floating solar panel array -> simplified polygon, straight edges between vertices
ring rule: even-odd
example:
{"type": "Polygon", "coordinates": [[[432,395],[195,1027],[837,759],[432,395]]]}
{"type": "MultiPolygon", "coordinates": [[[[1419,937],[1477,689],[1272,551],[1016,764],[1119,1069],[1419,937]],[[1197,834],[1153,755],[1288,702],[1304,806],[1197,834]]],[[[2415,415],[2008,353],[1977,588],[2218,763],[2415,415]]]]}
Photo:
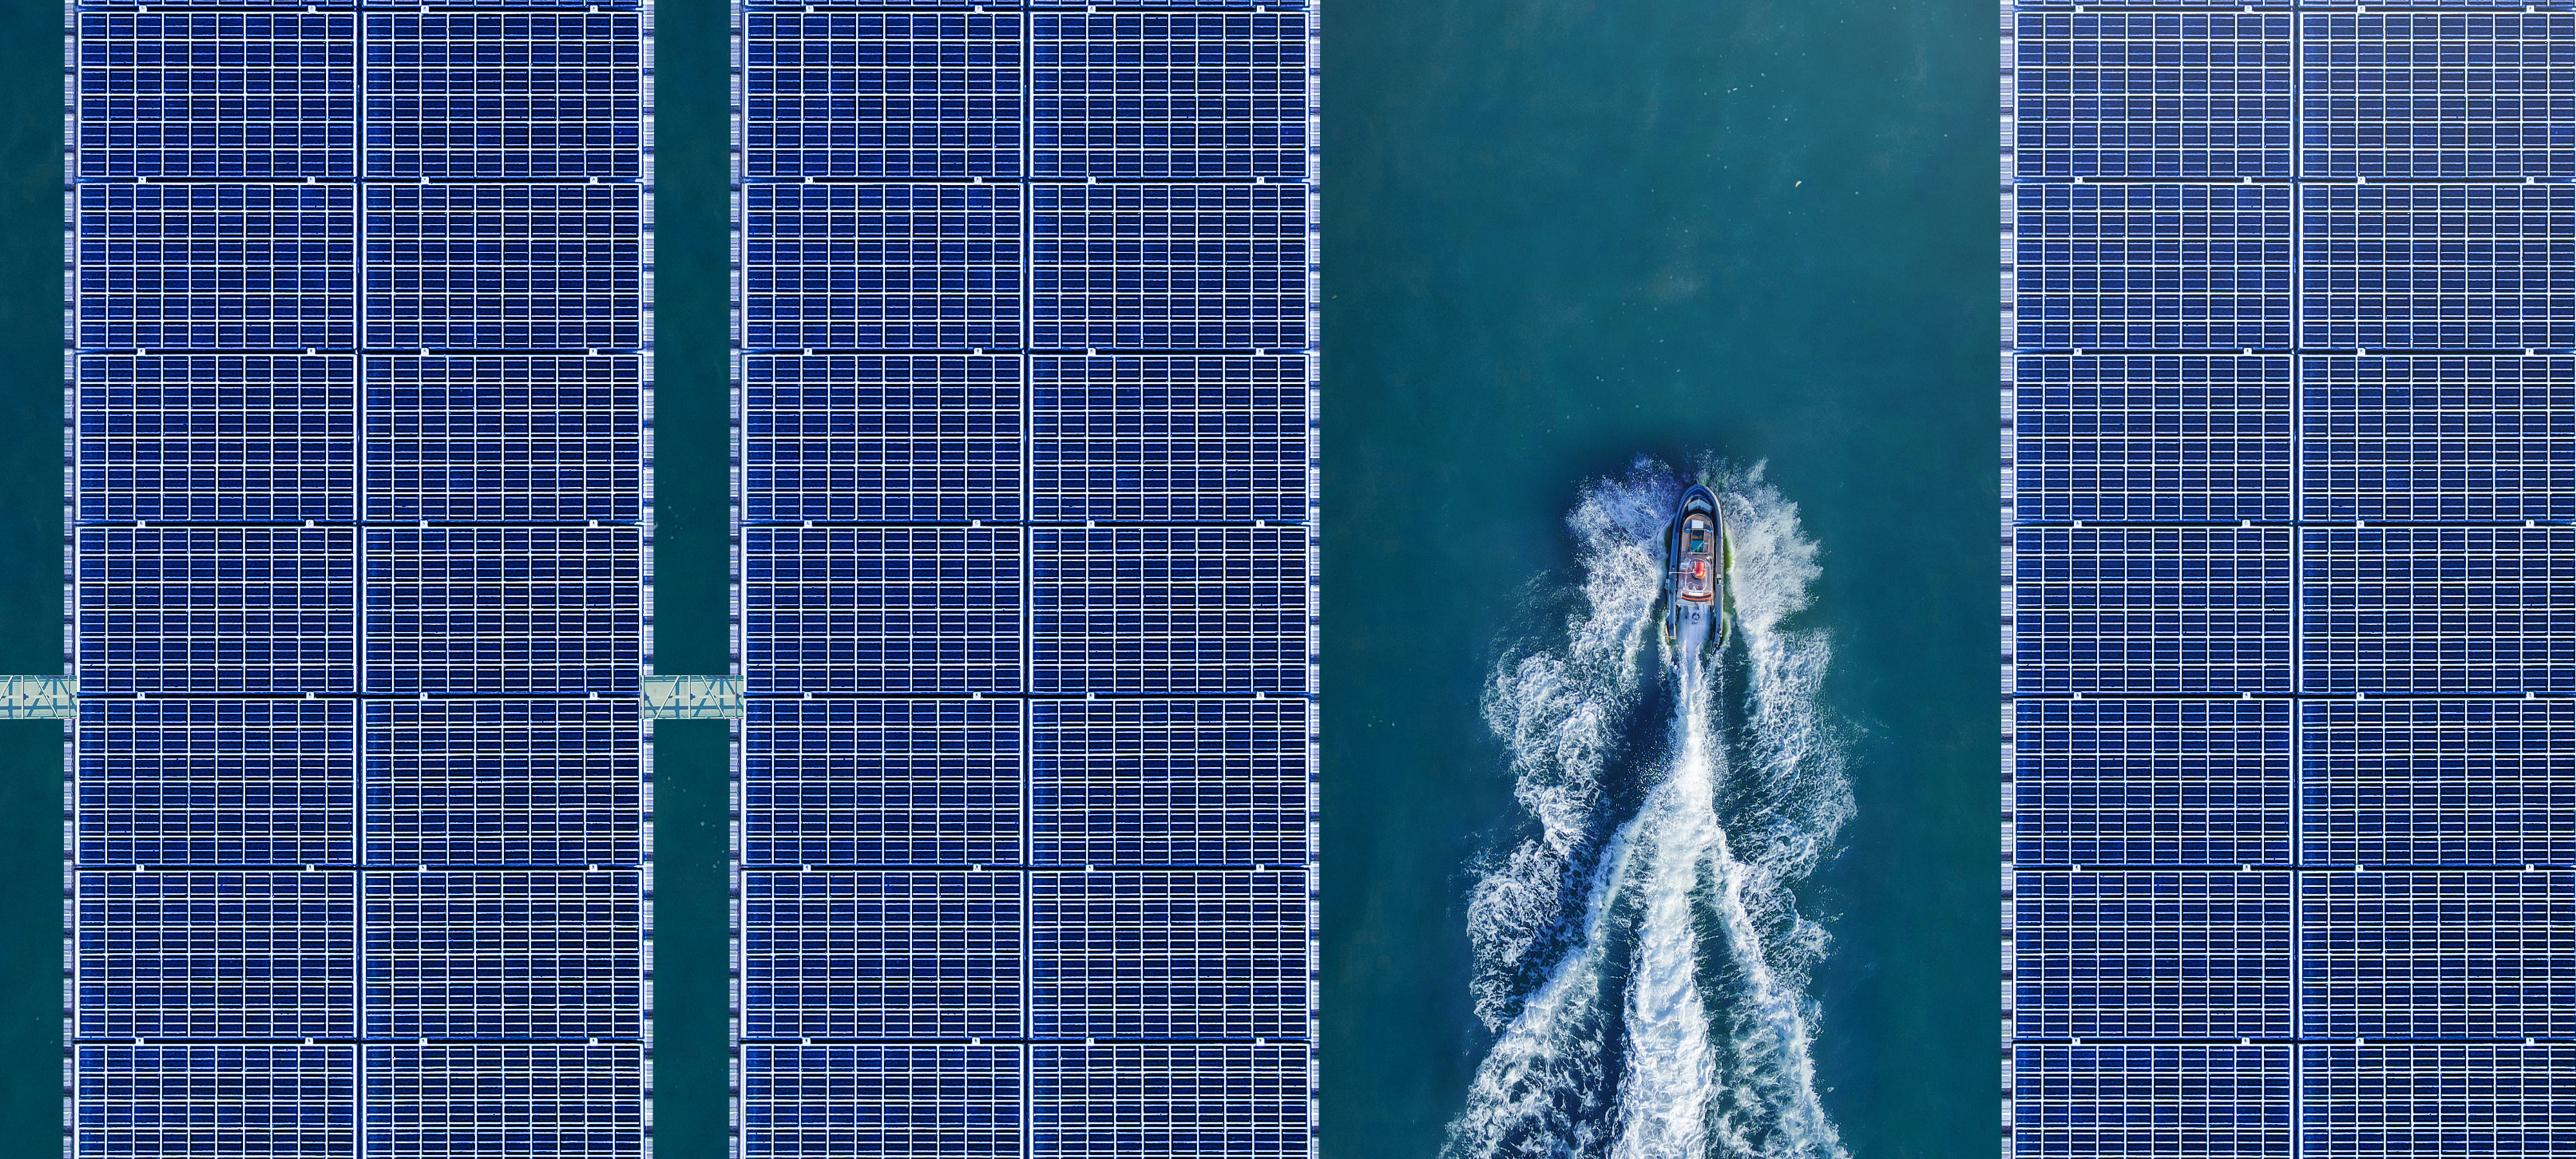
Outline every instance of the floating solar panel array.
{"type": "Polygon", "coordinates": [[[738,736],[737,1148],[740,1156],[1309,1156],[1314,1152],[1315,26],[1310,5],[1210,0],[742,0],[736,5],[737,644],[746,708],[738,736]]]}
{"type": "Polygon", "coordinates": [[[69,658],[80,696],[70,752],[67,899],[68,1156],[638,1156],[646,1149],[649,835],[639,686],[647,649],[650,9],[632,0],[472,0],[436,7],[336,0],[74,0],[67,12],[69,658]]]}
{"type": "Polygon", "coordinates": [[[2534,1155],[2576,1148],[2576,574],[2576,13],[2561,1],[2006,0],[2003,33],[2003,1120],[2008,1157],[2534,1155]]]}

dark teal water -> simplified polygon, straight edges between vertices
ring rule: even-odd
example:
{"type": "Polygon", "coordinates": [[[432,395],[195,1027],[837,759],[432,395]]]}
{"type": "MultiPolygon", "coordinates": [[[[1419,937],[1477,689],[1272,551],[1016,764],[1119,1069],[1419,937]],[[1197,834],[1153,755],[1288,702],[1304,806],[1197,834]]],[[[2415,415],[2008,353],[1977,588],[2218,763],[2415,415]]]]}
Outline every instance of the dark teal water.
{"type": "MultiPolygon", "coordinates": [[[[1325,34],[1324,1147],[1331,1159],[1433,1155],[1487,1042],[1469,1007],[1464,900],[1471,858],[1515,822],[1510,778],[1476,703],[1529,579],[1572,562],[1563,519],[1584,479],[1619,471],[1635,454],[1763,460],[1824,554],[1809,624],[1833,636],[1832,710],[1857,731],[1848,771],[1858,810],[1806,900],[1837,940],[1819,975],[1818,1087],[1854,1156],[1991,1156],[1994,1133],[1994,124],[1992,9],[1912,0],[1680,3],[1673,0],[1329,0],[1325,34]]],[[[659,4],[657,659],[662,672],[721,671],[725,662],[725,11],[716,0],[659,4]]],[[[60,663],[60,15],[52,3],[0,7],[0,228],[0,566],[0,671],[54,673],[60,663]]],[[[657,1148],[663,1156],[721,1156],[724,1106],[724,737],[718,726],[662,724],[657,739],[657,1148]]],[[[0,722],[0,1138],[35,1140],[60,1129],[60,748],[51,722],[0,722]]]]}
{"type": "Polygon", "coordinates": [[[1620,471],[1634,454],[1762,460],[1824,553],[1808,622],[1834,637],[1830,706],[1859,733],[1848,770],[1858,811],[1810,892],[1836,942],[1819,975],[1818,1087],[1854,1156],[1991,1156],[1995,1139],[1995,430],[1994,27],[1991,7],[1882,0],[1342,0],[1325,15],[1323,1150],[1333,1159],[1433,1155],[1487,1041],[1468,1004],[1467,862],[1520,816],[1477,698],[1531,577],[1572,562],[1563,520],[1583,479],[1620,471]]]}

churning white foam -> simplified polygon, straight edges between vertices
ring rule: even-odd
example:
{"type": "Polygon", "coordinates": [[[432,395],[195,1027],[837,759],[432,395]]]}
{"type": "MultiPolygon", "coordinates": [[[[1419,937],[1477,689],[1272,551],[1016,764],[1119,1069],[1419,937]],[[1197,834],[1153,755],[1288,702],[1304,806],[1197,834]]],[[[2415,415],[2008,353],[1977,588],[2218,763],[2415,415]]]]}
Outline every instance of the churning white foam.
{"type": "Polygon", "coordinates": [[[1796,508],[1752,471],[1703,466],[1728,520],[1734,636],[1723,659],[1661,730],[1639,728],[1648,687],[1673,687],[1655,620],[1663,566],[1661,535],[1683,481],[1642,458],[1625,477],[1590,485],[1567,521],[1578,542],[1579,584],[1532,587],[1541,607],[1571,599],[1562,637],[1507,651],[1486,688],[1485,717],[1507,749],[1530,831],[1486,860],[1468,903],[1477,1012],[1497,1034],[1450,1129],[1447,1156],[1607,1156],[1611,1159],[1699,1159],[1707,1155],[1845,1159],[1836,1131],[1816,1095],[1808,972],[1828,943],[1822,927],[1799,912],[1793,891],[1828,851],[1852,804],[1818,694],[1831,652],[1821,632],[1794,626],[1818,573],[1816,545],[1800,533],[1796,508]],[[1615,802],[1634,802],[1634,816],[1606,816],[1615,802]]]}

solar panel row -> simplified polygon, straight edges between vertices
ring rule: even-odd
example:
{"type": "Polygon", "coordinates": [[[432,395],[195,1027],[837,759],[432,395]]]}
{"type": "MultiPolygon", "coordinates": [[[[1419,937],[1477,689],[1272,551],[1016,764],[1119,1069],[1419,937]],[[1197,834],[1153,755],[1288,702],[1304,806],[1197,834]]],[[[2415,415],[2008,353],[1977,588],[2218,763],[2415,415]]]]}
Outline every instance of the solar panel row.
{"type": "Polygon", "coordinates": [[[2576,968],[2575,773],[2576,622],[2566,564],[2576,493],[2570,347],[2576,345],[2576,14],[2477,0],[2401,4],[2133,2],[2005,2],[2004,181],[2004,1148],[2015,1156],[2546,1154],[2568,1147],[2576,968]]]}
{"type": "Polygon", "coordinates": [[[1313,30],[1311,13],[1272,6],[1100,5],[1078,12],[955,4],[899,9],[748,3],[738,9],[738,626],[746,709],[739,738],[738,1130],[744,1155],[1310,1155],[1313,1143],[1313,30]]]}
{"type": "Polygon", "coordinates": [[[649,409],[649,14],[634,4],[483,4],[437,12],[350,5],[72,3],[70,7],[68,383],[69,648],[82,700],[73,732],[68,917],[73,1155],[642,1155],[646,1133],[649,838],[639,682],[646,659],[644,421],[649,409]]]}

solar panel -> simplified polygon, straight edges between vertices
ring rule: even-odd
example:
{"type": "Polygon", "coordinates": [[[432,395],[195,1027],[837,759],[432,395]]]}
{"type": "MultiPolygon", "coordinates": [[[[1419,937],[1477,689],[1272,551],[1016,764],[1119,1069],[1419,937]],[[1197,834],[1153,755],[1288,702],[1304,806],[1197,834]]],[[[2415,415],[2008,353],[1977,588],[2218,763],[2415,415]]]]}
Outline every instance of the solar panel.
{"type": "Polygon", "coordinates": [[[1021,680],[1020,567],[1022,532],[1014,528],[777,528],[747,528],[743,533],[741,595],[744,612],[746,693],[903,693],[1016,691],[1021,680]]]}
{"type": "Polygon", "coordinates": [[[2576,1103],[2576,1048],[2566,1044],[2309,1044],[2300,1051],[2301,1102],[2309,1128],[2304,1152],[2312,1156],[2559,1155],[2576,1144],[2576,1123],[2567,1109],[2576,1103]]]}
{"type": "Polygon", "coordinates": [[[355,27],[350,13],[196,10],[77,12],[77,176],[87,179],[174,178],[269,180],[351,177],[356,111],[355,27]]]}
{"type": "Polygon", "coordinates": [[[2335,351],[2420,348],[2434,351],[2565,348],[2576,341],[2576,185],[2316,184],[2302,186],[2301,247],[2302,343],[2335,351]]]}
{"type": "Polygon", "coordinates": [[[2302,846],[2304,860],[2315,865],[2518,865],[2576,863],[2576,705],[2567,700],[2313,700],[2302,705],[2302,846]]]}
{"type": "Polygon", "coordinates": [[[2023,1039],[2190,1039],[2290,1036],[2292,1023],[2292,876],[2263,870],[2088,870],[2077,867],[2066,870],[2025,870],[2015,874],[2014,1034],[2023,1039]]]}
{"type": "Polygon", "coordinates": [[[1108,1158],[1114,1156],[1299,1156],[1312,1154],[1314,1067],[1309,1048],[1301,1044],[1236,1044],[1047,1044],[1032,1047],[1032,1150],[1043,1154],[1108,1158]]]}
{"type": "Polygon", "coordinates": [[[2291,1049],[2277,1045],[2029,1045],[2015,1047],[2012,1058],[2013,1091],[2007,1150],[2018,1159],[2108,1155],[2197,1155],[2287,1159],[2296,1152],[2291,1049]]]}
{"type": "Polygon", "coordinates": [[[745,707],[743,862],[755,865],[943,865],[1023,862],[1022,702],[1009,700],[754,700],[745,707]]]}
{"type": "Polygon", "coordinates": [[[1032,185],[1031,196],[1031,343],[1042,348],[1120,348],[1133,350],[1272,349],[1307,345],[1310,312],[1308,191],[1301,185],[1219,183],[1169,184],[1032,185]]]}
{"type": "Polygon", "coordinates": [[[637,521],[643,508],[643,403],[646,360],[642,355],[483,354],[479,355],[371,355],[366,361],[368,519],[375,521],[509,522],[637,521]]]}
{"type": "Polygon", "coordinates": [[[1303,1036],[1312,1007],[1307,874],[1302,867],[1283,870],[1043,870],[1030,873],[1029,988],[1033,1034],[1038,1038],[1215,1039],[1303,1036]]]}
{"type": "Polygon", "coordinates": [[[366,533],[367,690],[372,693],[557,695],[596,692],[638,696],[641,643],[641,531],[631,525],[593,528],[491,527],[370,528],[366,533]]]}
{"type": "Polygon", "coordinates": [[[1027,1153],[1020,1111],[1026,1092],[1024,1048],[1016,1045],[900,1044],[744,1045],[742,1049],[741,1145],[746,1159],[785,1159],[804,1156],[961,1156],[970,1159],[1014,1159],[1027,1153]]]}
{"type": "Polygon", "coordinates": [[[2307,1037],[2332,1040],[2565,1037],[2576,1030],[2576,994],[2576,874],[2566,870],[2361,870],[2319,871],[2301,876],[2302,1031],[2307,1037]]]}
{"type": "Polygon", "coordinates": [[[397,1039],[638,1038],[642,1031],[642,896],[638,870],[584,867],[556,869],[425,869],[372,872],[365,876],[366,1014],[368,1037],[397,1039]]]}
{"type": "Polygon", "coordinates": [[[1031,589],[1032,689],[1039,693],[1304,694],[1308,689],[1312,605],[1309,532],[1302,528],[1107,527],[1037,529],[1033,535],[1031,589]]]}
{"type": "Polygon", "coordinates": [[[1198,179],[1253,177],[1297,179],[1307,175],[1309,33],[1304,12],[1033,13],[1030,117],[1034,175],[1043,178],[1198,179]]]}
{"type": "Polygon", "coordinates": [[[2027,350],[2086,349],[2189,350],[2287,347],[2290,338],[2293,204],[2289,189],[2276,184],[2086,184],[2028,183],[2014,186],[2016,344],[2027,350]]]}
{"type": "Polygon", "coordinates": [[[1311,854],[1309,817],[1316,806],[1310,791],[1311,705],[1302,699],[1034,701],[1030,765],[1032,862],[1041,865],[1127,864],[1178,865],[1304,864],[1311,854]]]}
{"type": "Polygon", "coordinates": [[[2561,12],[2522,12],[2314,12],[2301,14],[2303,170],[2308,177],[2462,179],[2576,176],[2576,63],[2566,48],[2576,37],[2576,16],[2561,12]]]}
{"type": "Polygon", "coordinates": [[[354,858],[356,820],[356,726],[354,706],[346,700],[204,699],[123,700],[88,697],[80,703],[76,737],[75,859],[82,865],[204,865],[349,864],[354,858]]]}
{"type": "Polygon", "coordinates": [[[743,357],[743,518],[748,524],[797,521],[938,522],[1017,519],[1022,513],[1024,396],[1020,358],[996,356],[758,354],[743,357]]]}
{"type": "Polygon", "coordinates": [[[2201,522],[2288,518],[2292,491],[2292,359],[2280,355],[2020,355],[2014,369],[2015,515],[2022,522],[2201,522]]]}
{"type": "Polygon", "coordinates": [[[2152,694],[2287,692],[2290,666],[2291,536],[2279,528],[2023,528],[2015,530],[2015,639],[2018,691],[2152,694]]]}
{"type": "Polygon", "coordinates": [[[1313,14],[1245,3],[969,5],[742,2],[737,11],[737,624],[745,710],[739,738],[737,1144],[744,1155],[1312,1154],[1313,712],[1313,14]]]}
{"type": "Polygon", "coordinates": [[[742,23],[743,176],[756,179],[1017,177],[1023,175],[1023,18],[1017,13],[819,11],[807,5],[802,12],[747,10],[742,23]]]}
{"type": "Polygon", "coordinates": [[[1301,523],[1307,516],[1311,459],[1310,359],[1296,355],[1128,355],[1076,356],[1039,354],[1031,357],[1031,497],[1037,519],[1181,522],[1255,520],[1301,523]]]}
{"type": "Polygon", "coordinates": [[[2576,530],[2560,528],[2310,527],[2302,531],[2302,689],[2315,693],[2483,693],[2576,690],[2576,530]]]}
{"type": "Polygon", "coordinates": [[[2576,519],[2576,358],[2489,355],[2310,356],[2302,361],[2302,515],[2312,520],[2487,521],[2576,519]]]}
{"type": "Polygon", "coordinates": [[[643,861],[643,724],[637,699],[494,699],[370,702],[365,706],[367,749],[364,758],[366,862],[375,866],[460,865],[632,865],[643,861]]]}
{"type": "Polygon", "coordinates": [[[1016,185],[878,185],[762,183],[745,187],[742,212],[742,325],[745,345],[754,350],[953,350],[1017,347],[1021,342],[1022,190],[1016,185]]]}
{"type": "Polygon", "coordinates": [[[2576,1060],[2548,1040],[2568,1033],[2576,794],[2566,693],[2576,689],[2567,525],[2576,511],[2576,412],[2565,351],[2576,342],[2576,17],[2567,6],[2440,0],[2398,6],[2005,0],[2004,233],[2005,766],[2006,1146],[2016,1154],[2539,1155],[2576,1145],[2563,1105],[2576,1060]]]}
{"type": "Polygon", "coordinates": [[[72,1029],[81,1039],[345,1039],[354,1037],[356,951],[353,934],[356,879],[348,870],[150,869],[80,869],[73,874],[75,931],[72,1029]]]}
{"type": "Polygon", "coordinates": [[[366,1143],[370,1155],[435,1157],[444,1156],[641,1157],[647,1151],[643,1048],[636,1044],[371,1044],[366,1049],[366,1143]]]}
{"type": "Polygon", "coordinates": [[[2166,700],[2129,699],[2072,701],[2030,699],[2016,703],[2015,862],[2021,865],[2166,865],[2287,864],[2290,860],[2291,706],[2284,701],[2166,700]]]}
{"type": "Polygon", "coordinates": [[[2020,178],[2194,179],[2290,176],[2292,123],[2291,16],[2281,12],[2110,12],[2037,9],[2019,14],[2016,31],[2017,125],[2015,156],[2020,178]]]}
{"type": "Polygon", "coordinates": [[[71,1047],[72,1116],[69,1151],[82,1159],[122,1156],[206,1154],[283,1159],[357,1155],[355,1048],[349,1045],[223,1044],[82,1044],[71,1047]]]}
{"type": "Polygon", "coordinates": [[[81,183],[76,190],[77,322],[74,339],[85,350],[170,349],[208,351],[349,348],[355,340],[355,195],[348,185],[81,183]]]}
{"type": "Polygon", "coordinates": [[[79,517],[84,522],[172,521],[193,523],[347,521],[354,515],[357,444],[354,359],[339,356],[86,354],[77,357],[79,517]]]}
{"type": "Polygon", "coordinates": [[[439,350],[633,349],[644,342],[644,190],[634,183],[576,184],[497,183],[412,185],[376,183],[366,186],[367,344],[372,348],[439,350]]]}
{"type": "Polygon", "coordinates": [[[746,1039],[865,1039],[1016,1038],[1023,1034],[1022,874],[1003,870],[800,870],[745,870],[741,875],[741,1036],[746,1039]]]}
{"type": "Polygon", "coordinates": [[[80,527],[75,534],[78,673],[82,695],[161,693],[243,695],[354,692],[355,542],[348,528],[206,527],[136,527],[80,527]]]}
{"type": "Polygon", "coordinates": [[[368,176],[386,179],[504,179],[530,181],[641,177],[643,170],[644,63],[640,13],[587,11],[369,13],[366,17],[368,176]]]}

